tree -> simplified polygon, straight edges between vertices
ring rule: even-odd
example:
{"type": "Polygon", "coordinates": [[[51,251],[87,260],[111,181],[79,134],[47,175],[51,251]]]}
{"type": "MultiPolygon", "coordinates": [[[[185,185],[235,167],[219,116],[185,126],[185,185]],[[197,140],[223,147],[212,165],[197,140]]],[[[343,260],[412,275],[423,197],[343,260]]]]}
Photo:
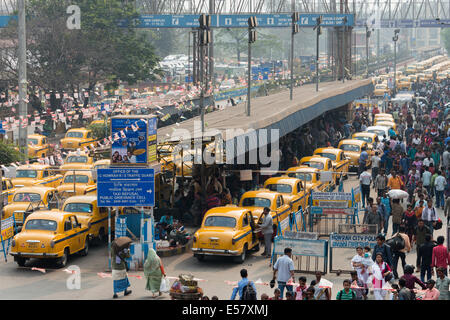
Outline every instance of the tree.
{"type": "Polygon", "coordinates": [[[228,28],[226,29],[222,29],[218,31],[216,36],[217,40],[215,44],[220,48],[225,50],[229,50],[231,42],[234,46],[238,62],[242,61],[241,60],[241,52],[245,51],[247,47],[247,43],[246,39],[248,38],[247,32],[242,29],[232,29],[228,28]],[[227,42],[227,38],[232,40],[232,42],[228,41],[227,42]]]}
{"type": "Polygon", "coordinates": [[[446,28],[444,28],[441,32],[442,40],[444,44],[445,48],[448,51],[446,52],[450,52],[450,29],[446,28]]]}
{"type": "Polygon", "coordinates": [[[17,146],[8,143],[3,141],[4,140],[0,140],[0,165],[6,165],[10,164],[14,162],[19,162],[23,160],[25,158],[23,154],[18,150],[17,146]]]}
{"type": "MultiPolygon", "coordinates": [[[[40,87],[49,90],[61,91],[66,90],[73,91],[80,86],[86,85],[89,91],[95,88],[96,84],[101,81],[117,86],[118,80],[125,81],[132,85],[139,80],[151,78],[157,67],[158,60],[150,43],[146,38],[135,30],[138,14],[132,1],[120,0],[28,0],[27,5],[27,44],[28,76],[30,85],[40,87]],[[66,9],[69,4],[74,4],[79,6],[81,10],[81,30],[69,30],[66,25],[67,16],[66,9]],[[126,22],[124,26],[120,26],[118,22],[126,22]]],[[[9,57],[0,60],[0,70],[7,70],[17,79],[16,52],[14,49],[9,57]]],[[[14,43],[17,49],[17,23],[13,22],[5,31],[5,36],[14,43]]]]}

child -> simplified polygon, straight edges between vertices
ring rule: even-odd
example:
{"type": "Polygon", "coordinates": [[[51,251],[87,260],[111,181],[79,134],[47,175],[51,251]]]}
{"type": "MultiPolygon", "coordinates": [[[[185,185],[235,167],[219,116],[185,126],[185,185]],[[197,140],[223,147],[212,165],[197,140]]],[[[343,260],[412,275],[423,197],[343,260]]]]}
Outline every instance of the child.
{"type": "Polygon", "coordinates": [[[306,291],[306,295],[305,300],[315,300],[314,296],[315,292],[315,288],[312,286],[310,286],[306,291]]]}
{"type": "Polygon", "coordinates": [[[282,300],[282,298],[280,298],[281,294],[281,293],[280,289],[276,288],[274,291],[274,297],[273,297],[268,300],[282,300]]]}
{"type": "Polygon", "coordinates": [[[286,294],[286,300],[295,300],[293,292],[289,291],[287,291],[286,294]]]}
{"type": "Polygon", "coordinates": [[[306,297],[306,292],[307,288],[306,283],[307,280],[306,277],[302,276],[303,277],[299,277],[299,285],[296,289],[295,296],[295,300],[304,300],[306,297]]]}
{"type": "Polygon", "coordinates": [[[354,291],[350,288],[351,286],[351,281],[347,279],[343,281],[343,285],[344,289],[338,292],[337,297],[336,295],[336,300],[356,300],[356,295],[354,291]]]}
{"type": "Polygon", "coordinates": [[[364,256],[362,260],[362,264],[368,268],[368,267],[372,266],[373,262],[372,258],[371,249],[369,246],[365,246],[367,247],[364,247],[364,256]]]}

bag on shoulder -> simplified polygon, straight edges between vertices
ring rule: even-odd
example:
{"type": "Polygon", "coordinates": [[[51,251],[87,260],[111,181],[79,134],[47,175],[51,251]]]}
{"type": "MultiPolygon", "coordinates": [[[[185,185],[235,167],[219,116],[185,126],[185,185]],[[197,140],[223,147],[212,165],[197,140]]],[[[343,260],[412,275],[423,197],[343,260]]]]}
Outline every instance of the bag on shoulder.
{"type": "Polygon", "coordinates": [[[404,249],[406,244],[405,245],[405,241],[403,238],[400,234],[397,234],[396,236],[386,241],[386,245],[387,243],[391,248],[394,251],[398,251],[404,249]]]}
{"type": "Polygon", "coordinates": [[[251,284],[250,280],[244,287],[243,290],[242,299],[240,300],[257,300],[257,296],[256,292],[251,284]]]}

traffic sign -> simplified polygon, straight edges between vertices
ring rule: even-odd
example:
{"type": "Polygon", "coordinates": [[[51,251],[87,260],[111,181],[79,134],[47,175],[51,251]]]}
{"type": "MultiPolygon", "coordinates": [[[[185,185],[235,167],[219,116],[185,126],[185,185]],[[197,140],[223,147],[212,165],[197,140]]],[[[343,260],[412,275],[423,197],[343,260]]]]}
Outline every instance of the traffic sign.
{"type": "Polygon", "coordinates": [[[155,180],[153,168],[111,168],[107,169],[97,169],[97,205],[100,207],[131,207],[154,206],[155,180]]]}

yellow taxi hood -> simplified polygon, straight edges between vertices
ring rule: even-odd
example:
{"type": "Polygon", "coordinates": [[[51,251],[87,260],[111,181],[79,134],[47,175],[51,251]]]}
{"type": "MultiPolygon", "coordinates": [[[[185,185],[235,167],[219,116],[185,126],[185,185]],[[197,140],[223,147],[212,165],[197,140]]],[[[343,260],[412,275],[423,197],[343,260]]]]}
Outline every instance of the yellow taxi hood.
{"type": "Polygon", "coordinates": [[[4,211],[7,217],[10,217],[14,212],[19,211],[24,211],[28,209],[28,207],[32,207],[30,206],[30,202],[13,202],[4,207],[4,211]]]}
{"type": "Polygon", "coordinates": [[[67,170],[90,169],[92,168],[92,164],[80,163],[69,163],[67,164],[61,165],[60,168],[62,170],[67,170]]]}
{"type": "MultiPolygon", "coordinates": [[[[58,186],[57,189],[56,187],[58,193],[61,193],[66,192],[70,193],[70,191],[73,191],[74,187],[73,183],[69,183],[58,186]]],[[[76,194],[83,193],[86,189],[87,185],[85,184],[77,183],[76,182],[75,187],[76,194]]]]}
{"type": "Polygon", "coordinates": [[[14,187],[19,186],[33,186],[39,184],[35,178],[12,178],[11,181],[14,187]]]}

